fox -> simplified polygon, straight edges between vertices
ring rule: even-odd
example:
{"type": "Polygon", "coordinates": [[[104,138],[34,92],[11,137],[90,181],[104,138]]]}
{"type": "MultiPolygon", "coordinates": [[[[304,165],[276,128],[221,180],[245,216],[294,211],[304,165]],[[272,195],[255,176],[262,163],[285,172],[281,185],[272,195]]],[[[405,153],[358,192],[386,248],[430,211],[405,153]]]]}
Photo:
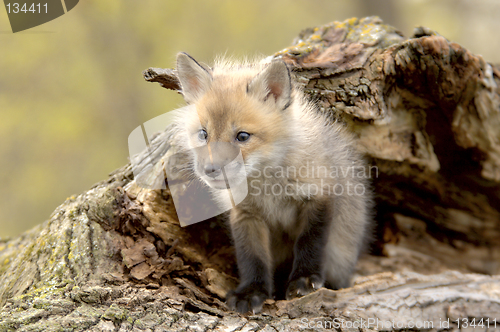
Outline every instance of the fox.
{"type": "Polygon", "coordinates": [[[228,214],[228,227],[234,245],[240,284],[225,296],[229,309],[244,313],[249,312],[260,313],[267,298],[290,299],[303,296],[323,287],[334,289],[349,287],[358,258],[368,242],[372,228],[372,214],[373,202],[369,179],[366,175],[367,164],[344,125],[328,119],[314,102],[307,99],[303,91],[293,79],[287,64],[281,60],[245,61],[219,60],[211,67],[197,61],[186,53],[178,53],[176,70],[185,102],[190,108],[179,113],[175,124],[180,144],[188,152],[192,174],[208,188],[216,201],[223,204],[235,184],[244,184],[248,192],[242,201],[233,205],[228,214]],[[236,154],[242,156],[242,162],[234,162],[236,154]]]}

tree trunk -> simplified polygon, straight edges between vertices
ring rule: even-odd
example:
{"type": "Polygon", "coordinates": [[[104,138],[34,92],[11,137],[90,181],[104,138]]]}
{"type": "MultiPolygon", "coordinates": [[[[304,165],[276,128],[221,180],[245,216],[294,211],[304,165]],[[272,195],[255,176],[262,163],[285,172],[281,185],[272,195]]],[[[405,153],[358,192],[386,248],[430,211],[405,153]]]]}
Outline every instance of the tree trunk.
{"type": "MultiPolygon", "coordinates": [[[[109,178],[77,197],[68,198],[45,223],[17,238],[0,243],[0,331],[130,331],[213,330],[222,331],[289,331],[325,328],[380,330],[431,328],[435,330],[456,329],[475,318],[476,327],[500,328],[500,144],[500,71],[481,58],[425,28],[417,28],[414,38],[406,40],[393,28],[374,18],[345,21],[303,31],[292,46],[275,54],[290,65],[297,80],[331,120],[341,122],[357,135],[359,143],[371,160],[377,201],[377,232],[373,252],[360,260],[353,287],[336,291],[323,289],[293,301],[266,301],[263,314],[247,316],[228,311],[223,302],[226,291],[237,285],[234,254],[222,221],[216,218],[184,228],[180,227],[169,189],[156,190],[144,189],[133,178],[131,165],[127,165],[111,174],[109,178]]],[[[152,139],[150,148],[137,158],[160,165],[168,150],[171,133],[168,129],[152,139]]],[[[180,90],[174,71],[150,68],[145,74],[145,79],[173,90],[180,90]]]]}

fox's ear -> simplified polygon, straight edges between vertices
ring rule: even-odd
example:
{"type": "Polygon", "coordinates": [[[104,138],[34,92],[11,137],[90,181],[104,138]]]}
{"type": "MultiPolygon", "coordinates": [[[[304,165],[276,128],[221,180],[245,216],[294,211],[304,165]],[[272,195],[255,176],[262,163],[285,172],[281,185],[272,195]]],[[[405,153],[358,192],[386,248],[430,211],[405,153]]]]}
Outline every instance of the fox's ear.
{"type": "Polygon", "coordinates": [[[285,63],[281,61],[273,61],[250,82],[247,88],[247,92],[264,101],[271,97],[273,97],[278,108],[282,110],[287,108],[291,102],[291,80],[290,73],[285,63]]]}
{"type": "Polygon", "coordinates": [[[182,93],[186,102],[189,104],[194,102],[200,98],[210,87],[212,80],[212,76],[208,67],[203,66],[186,53],[179,53],[177,56],[177,73],[182,89],[182,93]]]}

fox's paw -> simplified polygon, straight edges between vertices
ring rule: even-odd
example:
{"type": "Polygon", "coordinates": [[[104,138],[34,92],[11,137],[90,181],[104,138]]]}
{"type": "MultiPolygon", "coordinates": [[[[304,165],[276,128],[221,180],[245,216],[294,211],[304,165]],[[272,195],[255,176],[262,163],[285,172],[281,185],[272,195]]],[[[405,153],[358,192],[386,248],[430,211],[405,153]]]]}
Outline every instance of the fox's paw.
{"type": "Polygon", "coordinates": [[[324,281],[320,275],[314,274],[307,277],[300,277],[297,279],[290,281],[288,287],[286,291],[286,299],[288,300],[306,295],[322,287],[323,287],[324,281]]]}
{"type": "Polygon", "coordinates": [[[239,287],[234,290],[229,292],[226,297],[226,302],[230,309],[237,311],[240,313],[245,313],[251,311],[255,314],[260,313],[262,309],[264,301],[269,297],[267,291],[260,286],[252,284],[241,289],[239,287]]]}

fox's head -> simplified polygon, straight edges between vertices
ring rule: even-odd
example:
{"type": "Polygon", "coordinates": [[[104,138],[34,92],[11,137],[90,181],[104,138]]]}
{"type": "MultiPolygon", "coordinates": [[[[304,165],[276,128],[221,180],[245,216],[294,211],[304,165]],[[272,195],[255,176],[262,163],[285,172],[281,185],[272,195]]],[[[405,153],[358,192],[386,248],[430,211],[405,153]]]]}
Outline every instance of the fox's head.
{"type": "Polygon", "coordinates": [[[245,176],[257,169],[280,162],[286,153],[289,141],[293,133],[288,112],[293,100],[292,85],[289,71],[284,62],[274,61],[266,65],[246,65],[224,64],[210,68],[201,64],[185,53],[179,53],[177,57],[177,71],[185,101],[194,106],[183,119],[188,137],[187,145],[194,153],[195,173],[213,188],[226,188],[227,179],[237,174],[245,176]],[[238,156],[242,156],[246,170],[243,167],[243,162],[237,162],[238,156]]]}

